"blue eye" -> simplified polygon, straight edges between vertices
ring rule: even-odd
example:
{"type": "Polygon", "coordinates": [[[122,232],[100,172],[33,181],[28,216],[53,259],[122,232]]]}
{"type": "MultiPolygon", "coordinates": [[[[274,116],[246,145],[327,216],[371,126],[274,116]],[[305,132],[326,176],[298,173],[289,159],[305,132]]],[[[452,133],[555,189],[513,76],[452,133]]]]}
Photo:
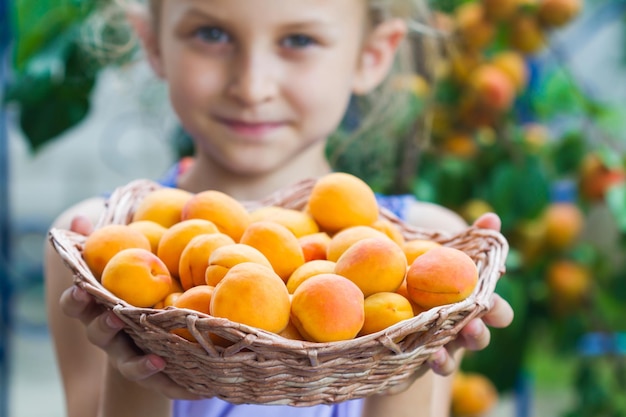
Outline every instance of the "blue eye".
{"type": "Polygon", "coordinates": [[[309,36],[300,34],[295,34],[297,35],[292,35],[285,38],[282,43],[284,47],[293,48],[305,48],[313,45],[317,42],[309,36]]]}
{"type": "Polygon", "coordinates": [[[199,28],[194,31],[194,36],[203,41],[213,43],[225,43],[230,41],[229,35],[223,30],[219,28],[215,27],[208,26],[204,26],[199,28]]]}

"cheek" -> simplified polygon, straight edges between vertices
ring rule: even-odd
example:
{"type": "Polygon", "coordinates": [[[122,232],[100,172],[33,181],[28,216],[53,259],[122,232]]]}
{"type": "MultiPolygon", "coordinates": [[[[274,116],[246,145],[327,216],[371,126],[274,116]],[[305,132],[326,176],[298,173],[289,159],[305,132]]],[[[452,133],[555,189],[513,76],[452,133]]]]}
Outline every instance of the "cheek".
{"type": "Polygon", "coordinates": [[[206,64],[194,59],[186,59],[182,56],[171,69],[167,77],[171,99],[175,108],[184,106],[187,110],[191,106],[200,106],[205,110],[207,109],[211,99],[217,95],[223,83],[221,79],[221,71],[217,68],[207,67],[206,64]]]}
{"type": "Polygon", "coordinates": [[[308,124],[313,128],[326,130],[326,134],[332,133],[340,122],[346,110],[351,94],[351,80],[349,76],[336,73],[332,74],[325,71],[319,74],[313,74],[301,73],[299,78],[294,78],[292,90],[292,95],[297,103],[300,111],[309,115],[308,124]]]}

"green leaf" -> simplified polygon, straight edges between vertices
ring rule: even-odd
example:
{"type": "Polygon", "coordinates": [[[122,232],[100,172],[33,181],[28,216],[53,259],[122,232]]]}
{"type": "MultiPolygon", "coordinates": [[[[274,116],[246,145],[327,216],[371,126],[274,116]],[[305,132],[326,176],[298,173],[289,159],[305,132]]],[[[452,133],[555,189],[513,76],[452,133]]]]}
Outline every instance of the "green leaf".
{"type": "Polygon", "coordinates": [[[614,185],[607,190],[606,197],[606,202],[609,209],[610,210],[621,233],[626,234],[626,183],[622,182],[621,184],[614,185]]]}

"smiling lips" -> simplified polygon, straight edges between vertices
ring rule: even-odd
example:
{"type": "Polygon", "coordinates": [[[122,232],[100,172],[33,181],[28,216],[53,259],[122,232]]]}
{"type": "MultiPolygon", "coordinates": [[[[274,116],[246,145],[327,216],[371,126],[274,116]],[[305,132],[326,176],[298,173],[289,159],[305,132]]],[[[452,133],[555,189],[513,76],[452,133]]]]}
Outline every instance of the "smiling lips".
{"type": "Polygon", "coordinates": [[[239,135],[248,136],[263,136],[285,125],[285,122],[250,122],[232,119],[220,119],[220,122],[239,135]]]}

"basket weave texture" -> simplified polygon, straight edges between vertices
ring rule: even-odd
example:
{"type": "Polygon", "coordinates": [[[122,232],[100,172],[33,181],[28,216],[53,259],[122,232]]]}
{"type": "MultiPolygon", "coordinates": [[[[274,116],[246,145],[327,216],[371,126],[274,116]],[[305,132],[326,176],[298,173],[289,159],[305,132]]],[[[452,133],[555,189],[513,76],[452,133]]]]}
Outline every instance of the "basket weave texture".
{"type": "MultiPolygon", "coordinates": [[[[290,340],[269,332],[190,310],[170,308],[164,310],[134,307],[110,293],[95,278],[83,260],[81,252],[85,237],[68,230],[50,229],[49,240],[73,273],[75,284],[83,288],[99,302],[114,312],[125,324],[124,330],[142,350],[159,355],[168,362],[164,372],[173,380],[193,393],[205,397],[217,397],[235,404],[283,404],[295,406],[330,404],[381,393],[406,385],[420,369],[431,354],[452,340],[468,321],[485,313],[498,280],[504,272],[508,246],[506,239],[497,231],[470,227],[460,234],[454,235],[410,226],[382,207],[379,215],[397,225],[406,239],[429,239],[464,251],[477,263],[480,279],[473,293],[463,302],[434,308],[379,332],[347,341],[320,343],[290,340]],[[213,344],[208,335],[209,331],[232,341],[234,345],[224,348],[213,344]],[[172,333],[176,328],[187,328],[199,343],[192,343],[172,333]]],[[[149,180],[136,180],[115,190],[107,201],[105,210],[96,226],[129,223],[136,207],[145,195],[162,186],[149,180]]],[[[309,179],[285,188],[263,200],[244,203],[249,209],[270,205],[296,209],[304,208],[316,179],[309,179]]]]}

